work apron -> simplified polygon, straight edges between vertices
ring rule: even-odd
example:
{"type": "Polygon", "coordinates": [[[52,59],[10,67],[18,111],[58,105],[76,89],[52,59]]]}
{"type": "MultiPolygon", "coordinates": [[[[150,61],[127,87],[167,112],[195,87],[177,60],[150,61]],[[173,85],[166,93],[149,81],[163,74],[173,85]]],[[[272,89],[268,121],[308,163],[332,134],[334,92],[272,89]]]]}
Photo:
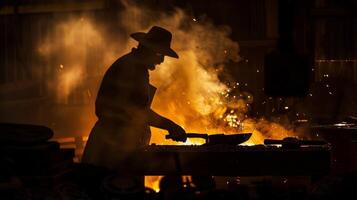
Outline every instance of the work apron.
{"type": "Polygon", "coordinates": [[[148,91],[149,99],[147,110],[138,112],[136,116],[132,117],[136,120],[121,122],[111,119],[99,119],[94,126],[89,136],[81,161],[83,163],[89,164],[102,167],[112,170],[132,169],[131,163],[125,162],[130,160],[131,155],[138,149],[149,144],[151,135],[150,129],[147,120],[147,113],[150,109],[151,104],[156,90],[155,86],[149,85],[148,91]]]}

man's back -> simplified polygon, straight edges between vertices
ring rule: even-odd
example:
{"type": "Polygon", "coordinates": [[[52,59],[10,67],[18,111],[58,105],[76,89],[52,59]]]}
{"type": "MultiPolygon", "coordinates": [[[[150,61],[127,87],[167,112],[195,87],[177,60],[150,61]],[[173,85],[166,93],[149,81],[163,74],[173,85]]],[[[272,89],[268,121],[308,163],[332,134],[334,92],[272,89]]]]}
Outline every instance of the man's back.
{"type": "Polygon", "coordinates": [[[120,120],[124,122],[134,120],[138,112],[142,113],[144,111],[148,109],[148,105],[149,99],[148,95],[149,81],[149,74],[143,63],[142,64],[136,56],[135,48],[132,52],[120,58],[111,65],[105,74],[98,93],[96,101],[96,113],[99,119],[111,119],[120,120]]]}

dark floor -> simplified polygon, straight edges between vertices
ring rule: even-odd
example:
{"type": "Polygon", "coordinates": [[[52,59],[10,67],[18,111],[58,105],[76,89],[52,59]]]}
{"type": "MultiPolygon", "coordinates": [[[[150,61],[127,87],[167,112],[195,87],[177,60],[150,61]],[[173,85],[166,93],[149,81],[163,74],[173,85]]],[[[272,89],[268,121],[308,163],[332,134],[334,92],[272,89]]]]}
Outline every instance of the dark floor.
{"type": "Polygon", "coordinates": [[[72,170],[57,176],[47,177],[14,177],[6,180],[2,179],[0,186],[2,188],[0,194],[0,199],[90,199],[151,199],[155,200],[168,199],[238,199],[244,199],[260,200],[264,199],[285,200],[296,200],[339,199],[355,199],[357,188],[357,173],[352,173],[341,175],[329,175],[314,178],[308,177],[216,177],[192,177],[191,182],[182,182],[181,177],[165,177],[161,179],[160,186],[161,190],[158,194],[153,190],[148,188],[141,190],[140,187],[129,179],[116,179],[114,174],[107,174],[96,170],[78,171],[78,166],[72,170]]]}

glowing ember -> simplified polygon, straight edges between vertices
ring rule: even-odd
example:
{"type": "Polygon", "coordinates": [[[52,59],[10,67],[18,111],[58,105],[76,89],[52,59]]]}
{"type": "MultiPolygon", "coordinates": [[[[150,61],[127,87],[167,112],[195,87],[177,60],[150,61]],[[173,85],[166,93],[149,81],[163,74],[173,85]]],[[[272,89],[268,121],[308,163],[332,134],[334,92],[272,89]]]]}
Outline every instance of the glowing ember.
{"type": "Polygon", "coordinates": [[[145,176],[145,187],[152,188],[154,191],[159,192],[160,190],[159,186],[160,180],[161,180],[163,176],[145,176]]]}
{"type": "Polygon", "coordinates": [[[238,116],[237,116],[233,114],[228,114],[224,120],[227,121],[229,126],[235,128],[241,127],[240,126],[240,120],[238,120],[238,116]]]}

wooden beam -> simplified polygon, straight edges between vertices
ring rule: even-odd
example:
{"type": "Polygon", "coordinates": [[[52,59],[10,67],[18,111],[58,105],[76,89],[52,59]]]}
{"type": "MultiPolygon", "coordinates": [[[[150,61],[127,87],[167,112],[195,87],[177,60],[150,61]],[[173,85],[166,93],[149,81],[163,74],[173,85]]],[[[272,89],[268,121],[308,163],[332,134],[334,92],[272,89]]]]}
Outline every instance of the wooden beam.
{"type": "Polygon", "coordinates": [[[266,35],[268,39],[276,39],[279,37],[278,32],[278,1],[276,0],[267,0],[265,1],[266,13],[266,35]]]}

